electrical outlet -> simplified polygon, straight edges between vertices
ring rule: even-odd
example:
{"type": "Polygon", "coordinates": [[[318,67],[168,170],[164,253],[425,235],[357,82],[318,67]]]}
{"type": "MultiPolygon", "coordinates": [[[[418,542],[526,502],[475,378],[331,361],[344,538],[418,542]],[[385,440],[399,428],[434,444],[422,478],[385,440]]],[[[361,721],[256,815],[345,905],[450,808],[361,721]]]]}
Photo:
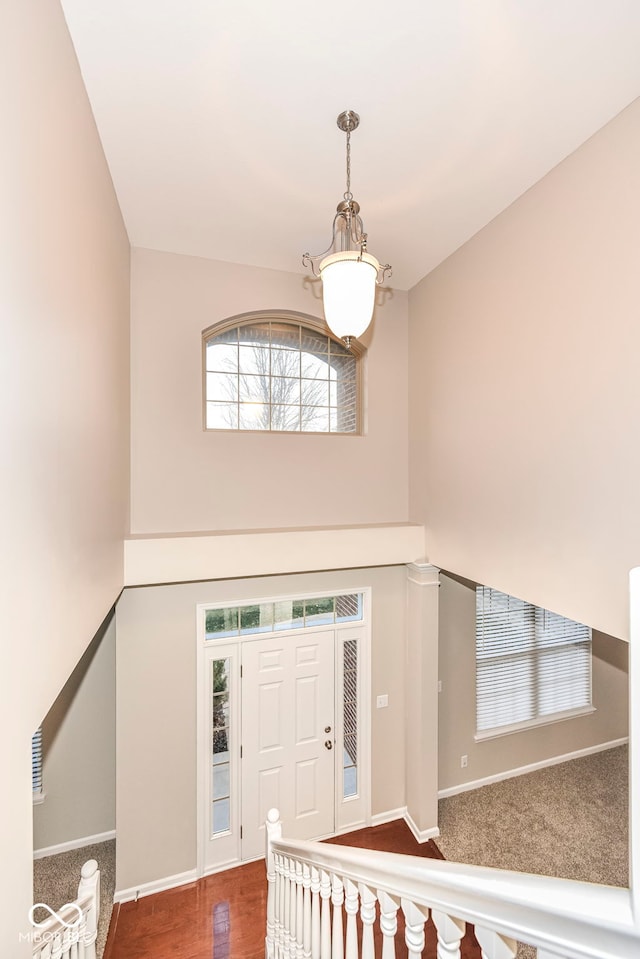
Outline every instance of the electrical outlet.
{"type": "Polygon", "coordinates": [[[468,756],[466,755],[462,755],[460,761],[461,768],[467,768],[468,764],[468,756]]]}
{"type": "Polygon", "coordinates": [[[377,695],[376,704],[377,708],[383,708],[388,707],[388,694],[377,695]]]}

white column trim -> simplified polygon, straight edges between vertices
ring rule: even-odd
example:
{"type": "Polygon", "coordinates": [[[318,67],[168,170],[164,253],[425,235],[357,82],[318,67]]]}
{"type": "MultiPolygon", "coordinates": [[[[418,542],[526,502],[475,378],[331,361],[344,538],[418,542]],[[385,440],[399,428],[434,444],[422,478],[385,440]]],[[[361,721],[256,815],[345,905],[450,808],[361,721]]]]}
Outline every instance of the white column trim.
{"type": "Polygon", "coordinates": [[[430,563],[426,560],[419,560],[406,564],[408,581],[420,586],[440,586],[439,577],[440,569],[430,563]]]}

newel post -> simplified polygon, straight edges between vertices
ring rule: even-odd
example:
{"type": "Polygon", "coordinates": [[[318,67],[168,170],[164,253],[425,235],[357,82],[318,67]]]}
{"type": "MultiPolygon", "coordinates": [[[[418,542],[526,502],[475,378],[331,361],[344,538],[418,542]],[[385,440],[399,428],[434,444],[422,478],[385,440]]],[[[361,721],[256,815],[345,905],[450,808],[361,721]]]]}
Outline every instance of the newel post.
{"type": "Polygon", "coordinates": [[[268,811],[265,826],[265,861],[267,877],[267,923],[265,943],[265,959],[275,959],[275,911],[276,889],[276,872],[275,855],[272,847],[272,843],[282,838],[282,826],[279,811],[273,808],[268,811]]]}
{"type": "Polygon", "coordinates": [[[100,874],[97,861],[91,858],[82,866],[81,877],[78,888],[78,900],[88,894],[91,898],[86,917],[86,923],[84,935],[85,939],[85,959],[96,959],[96,948],[97,928],[100,910],[100,874]]]}

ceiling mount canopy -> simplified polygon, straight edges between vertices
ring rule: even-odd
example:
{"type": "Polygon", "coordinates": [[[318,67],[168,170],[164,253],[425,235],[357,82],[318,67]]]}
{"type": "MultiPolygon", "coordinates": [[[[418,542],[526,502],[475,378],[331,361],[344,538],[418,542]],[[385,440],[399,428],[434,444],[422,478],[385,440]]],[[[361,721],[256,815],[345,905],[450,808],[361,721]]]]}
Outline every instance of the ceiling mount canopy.
{"type": "Polygon", "coordinates": [[[326,322],[332,332],[344,340],[348,348],[352,338],[360,337],[370,324],[374,306],[376,283],[391,275],[391,265],[381,263],[367,251],[367,236],[360,213],[360,206],[351,193],[351,133],[358,128],[360,121],[359,115],[353,111],[346,110],[337,117],[337,127],[346,134],[346,190],[334,216],[331,243],[325,251],[315,256],[305,252],[302,265],[310,266],[314,275],[321,277],[323,284],[323,302],[326,322]]]}

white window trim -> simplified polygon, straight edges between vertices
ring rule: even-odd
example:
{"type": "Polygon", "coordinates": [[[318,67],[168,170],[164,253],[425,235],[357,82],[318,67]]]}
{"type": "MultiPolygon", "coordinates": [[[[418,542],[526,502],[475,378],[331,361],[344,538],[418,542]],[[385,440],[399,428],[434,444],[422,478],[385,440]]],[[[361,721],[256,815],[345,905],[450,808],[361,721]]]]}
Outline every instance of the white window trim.
{"type": "Polygon", "coordinates": [[[498,738],[533,728],[550,725],[581,717],[590,715],[596,712],[596,707],[590,705],[545,716],[519,723],[497,727],[485,731],[475,732],[474,741],[479,742],[498,738]]]}

